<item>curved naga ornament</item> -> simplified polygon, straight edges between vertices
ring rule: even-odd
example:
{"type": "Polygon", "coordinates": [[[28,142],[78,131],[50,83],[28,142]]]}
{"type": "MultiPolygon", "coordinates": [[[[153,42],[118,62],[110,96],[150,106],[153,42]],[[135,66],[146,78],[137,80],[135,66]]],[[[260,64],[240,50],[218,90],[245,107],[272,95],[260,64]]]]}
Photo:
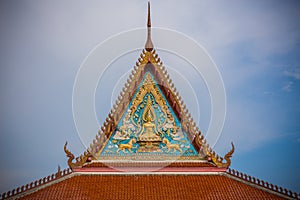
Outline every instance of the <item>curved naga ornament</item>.
{"type": "Polygon", "coordinates": [[[224,167],[228,168],[229,167],[231,163],[231,159],[229,158],[231,158],[233,153],[234,153],[235,149],[233,142],[231,143],[232,147],[231,149],[224,157],[224,158],[226,161],[226,163],[223,163],[222,161],[223,159],[219,157],[217,157],[213,154],[211,157],[213,162],[219,167],[224,167]]]}
{"type": "Polygon", "coordinates": [[[75,157],[67,148],[67,141],[64,146],[64,150],[68,158],[68,165],[70,168],[77,167],[81,167],[85,162],[86,164],[87,160],[91,157],[91,154],[89,152],[85,152],[84,155],[79,156],[81,157],[76,158],[76,162],[75,163],[71,162],[75,159],[75,157]]]}

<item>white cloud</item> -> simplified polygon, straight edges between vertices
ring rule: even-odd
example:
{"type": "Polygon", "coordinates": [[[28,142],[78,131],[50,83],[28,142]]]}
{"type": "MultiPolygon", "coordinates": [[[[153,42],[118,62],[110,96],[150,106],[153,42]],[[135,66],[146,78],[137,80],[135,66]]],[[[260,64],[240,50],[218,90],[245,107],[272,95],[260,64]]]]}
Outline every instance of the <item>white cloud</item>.
{"type": "Polygon", "coordinates": [[[292,90],[292,88],[293,82],[291,81],[287,82],[282,88],[282,90],[283,90],[287,92],[291,92],[292,90]]]}
{"type": "Polygon", "coordinates": [[[297,68],[292,68],[288,70],[285,70],[284,73],[285,76],[291,77],[297,80],[300,80],[300,67],[295,67],[297,68]]]}
{"type": "Polygon", "coordinates": [[[278,132],[279,128],[276,124],[275,126],[273,121],[278,120],[277,116],[271,119],[268,115],[274,115],[275,111],[267,111],[268,108],[262,102],[258,102],[253,99],[250,99],[241,101],[235,100],[228,102],[228,106],[225,126],[221,136],[216,147],[217,152],[226,153],[230,147],[230,142],[234,142],[237,148],[239,153],[247,152],[248,151],[252,151],[269,141],[273,139],[281,136],[278,132]]]}

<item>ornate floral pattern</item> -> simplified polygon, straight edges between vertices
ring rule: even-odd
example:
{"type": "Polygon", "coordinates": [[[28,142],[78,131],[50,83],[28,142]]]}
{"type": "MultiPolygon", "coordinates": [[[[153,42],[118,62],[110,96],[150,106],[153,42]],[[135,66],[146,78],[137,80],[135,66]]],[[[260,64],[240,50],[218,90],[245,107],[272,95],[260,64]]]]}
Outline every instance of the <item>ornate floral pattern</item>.
{"type": "Polygon", "coordinates": [[[102,150],[101,157],[106,157],[127,156],[130,154],[153,155],[184,156],[198,156],[197,152],[187,137],[187,134],[182,129],[181,123],[175,114],[164,95],[151,72],[146,72],[143,79],[137,89],[127,109],[121,118],[105,147],[102,150]]]}

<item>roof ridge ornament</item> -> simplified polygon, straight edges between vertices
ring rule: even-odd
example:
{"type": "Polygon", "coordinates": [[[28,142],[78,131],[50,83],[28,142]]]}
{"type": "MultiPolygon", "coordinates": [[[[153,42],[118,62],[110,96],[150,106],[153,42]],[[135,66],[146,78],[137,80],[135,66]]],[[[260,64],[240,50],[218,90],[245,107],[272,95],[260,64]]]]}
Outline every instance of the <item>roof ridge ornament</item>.
{"type": "Polygon", "coordinates": [[[153,50],[153,44],[151,38],[151,22],[150,7],[150,1],[148,1],[148,12],[147,27],[147,40],[145,46],[146,51],[150,52],[151,51],[153,50]]]}

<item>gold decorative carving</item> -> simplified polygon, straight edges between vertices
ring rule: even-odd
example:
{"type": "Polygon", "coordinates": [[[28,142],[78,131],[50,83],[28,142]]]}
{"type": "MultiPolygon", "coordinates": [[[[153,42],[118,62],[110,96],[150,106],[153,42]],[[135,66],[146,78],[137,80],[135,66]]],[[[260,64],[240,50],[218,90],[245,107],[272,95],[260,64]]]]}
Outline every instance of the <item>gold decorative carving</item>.
{"type": "Polygon", "coordinates": [[[213,154],[211,154],[212,161],[219,167],[224,167],[228,168],[229,167],[231,163],[231,159],[230,159],[235,150],[234,144],[232,143],[231,142],[232,147],[230,151],[224,156],[224,158],[226,161],[226,163],[221,162],[224,160],[221,157],[215,156],[214,152],[213,154]]]}
{"type": "Polygon", "coordinates": [[[168,151],[166,152],[169,152],[173,149],[174,152],[177,150],[181,152],[182,152],[182,150],[179,145],[180,144],[174,144],[170,143],[170,141],[166,138],[164,138],[163,141],[164,144],[166,144],[166,148],[168,148],[168,151]]]}
{"type": "Polygon", "coordinates": [[[119,144],[118,147],[118,149],[119,147],[118,152],[122,150],[125,154],[125,151],[126,149],[130,152],[132,153],[131,148],[132,150],[133,144],[134,143],[136,143],[136,139],[134,138],[132,138],[128,143],[124,144],[119,144]]]}
{"type": "Polygon", "coordinates": [[[109,137],[111,134],[115,129],[116,128],[115,121],[114,119],[109,119],[107,118],[106,122],[102,129],[102,130],[107,137],[109,137]]]}
{"type": "Polygon", "coordinates": [[[147,51],[143,52],[144,54],[144,56],[140,58],[142,59],[138,61],[140,61],[140,65],[145,65],[150,62],[150,63],[155,65],[159,63],[160,59],[159,61],[158,58],[155,57],[154,50],[152,51],[147,51]]]}
{"type": "Polygon", "coordinates": [[[67,141],[64,146],[64,150],[68,158],[68,165],[70,168],[79,167],[83,166],[84,162],[85,164],[89,158],[91,158],[92,155],[91,154],[87,152],[83,155],[82,155],[78,158],[77,158],[75,163],[71,162],[75,159],[75,157],[67,148],[67,141]]]}
{"type": "Polygon", "coordinates": [[[148,142],[160,142],[161,140],[159,132],[154,122],[155,118],[156,120],[156,115],[152,107],[152,102],[150,96],[151,95],[148,95],[146,108],[145,109],[142,116],[143,120],[141,134],[138,139],[139,141],[148,142]]]}
{"type": "Polygon", "coordinates": [[[205,158],[207,159],[209,152],[208,153],[208,148],[205,140],[203,143],[204,136],[200,133],[202,132],[198,132],[195,136],[195,140],[194,138],[196,144],[199,148],[199,155],[201,158],[205,158]]]}
{"type": "Polygon", "coordinates": [[[130,135],[134,132],[136,131],[136,126],[137,126],[132,119],[130,112],[130,110],[128,110],[128,112],[124,118],[123,121],[123,125],[118,129],[120,130],[116,130],[116,134],[114,135],[114,139],[124,140],[129,139],[130,135]]]}
{"type": "Polygon", "coordinates": [[[228,168],[230,166],[231,162],[231,158],[235,150],[234,144],[232,143],[231,142],[232,147],[231,149],[223,158],[216,154],[211,148],[209,149],[208,150],[208,145],[206,144],[206,140],[203,141],[204,137],[199,131],[195,136],[195,142],[198,147],[199,147],[199,156],[207,159],[211,159],[218,167],[224,167],[228,168]],[[223,161],[225,158],[226,162],[224,164],[223,161]]]}
{"type": "Polygon", "coordinates": [[[155,84],[150,73],[148,73],[145,79],[143,84],[140,89],[136,95],[136,97],[133,102],[131,108],[131,114],[133,114],[136,110],[138,105],[143,101],[143,97],[148,93],[152,93],[152,94],[157,102],[162,108],[164,113],[167,114],[168,108],[166,102],[165,102],[163,97],[159,90],[159,89],[155,84]]]}

